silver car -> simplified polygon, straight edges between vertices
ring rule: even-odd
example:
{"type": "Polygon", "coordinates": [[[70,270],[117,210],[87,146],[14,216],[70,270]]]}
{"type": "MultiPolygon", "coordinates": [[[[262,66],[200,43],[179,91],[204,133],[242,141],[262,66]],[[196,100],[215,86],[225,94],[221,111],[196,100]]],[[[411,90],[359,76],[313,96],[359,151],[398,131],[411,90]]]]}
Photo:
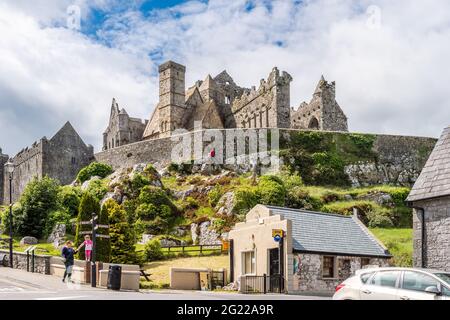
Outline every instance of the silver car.
{"type": "Polygon", "coordinates": [[[332,300],[450,300],[450,273],[442,271],[426,269],[400,268],[374,268],[372,269],[363,269],[356,272],[355,276],[351,277],[336,287],[336,291],[332,300]]]}

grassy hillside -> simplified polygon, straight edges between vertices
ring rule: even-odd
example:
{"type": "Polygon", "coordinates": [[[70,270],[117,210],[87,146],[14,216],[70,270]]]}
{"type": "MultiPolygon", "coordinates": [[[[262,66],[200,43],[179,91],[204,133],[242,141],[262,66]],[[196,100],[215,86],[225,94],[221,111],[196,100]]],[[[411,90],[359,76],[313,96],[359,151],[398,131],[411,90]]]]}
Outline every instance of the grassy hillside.
{"type": "Polygon", "coordinates": [[[397,266],[409,267],[413,265],[412,264],[413,240],[412,229],[402,229],[394,228],[388,229],[378,228],[374,228],[370,230],[378,239],[382,241],[389,250],[394,257],[393,263],[397,266]]]}

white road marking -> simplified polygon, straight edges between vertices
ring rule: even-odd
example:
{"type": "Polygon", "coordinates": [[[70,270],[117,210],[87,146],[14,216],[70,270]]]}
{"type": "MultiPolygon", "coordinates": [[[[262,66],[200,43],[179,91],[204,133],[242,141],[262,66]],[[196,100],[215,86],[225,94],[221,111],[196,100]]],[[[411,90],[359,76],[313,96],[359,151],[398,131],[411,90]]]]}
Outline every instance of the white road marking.
{"type": "Polygon", "coordinates": [[[67,296],[65,297],[54,297],[38,298],[33,299],[35,300],[67,300],[76,299],[87,298],[87,296],[67,296]]]}

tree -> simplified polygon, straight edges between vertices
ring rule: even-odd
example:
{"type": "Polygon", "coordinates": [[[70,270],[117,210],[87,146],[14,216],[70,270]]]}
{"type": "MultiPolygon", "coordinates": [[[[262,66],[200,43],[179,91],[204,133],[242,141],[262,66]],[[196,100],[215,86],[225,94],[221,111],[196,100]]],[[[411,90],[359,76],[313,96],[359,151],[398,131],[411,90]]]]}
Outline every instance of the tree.
{"type": "Polygon", "coordinates": [[[110,261],[113,263],[135,263],[137,259],[135,249],[134,235],[133,228],[128,224],[126,211],[121,205],[117,204],[114,200],[110,199],[104,205],[102,210],[105,214],[108,213],[110,228],[109,228],[111,248],[111,257],[110,261]]]}
{"type": "MultiPolygon", "coordinates": [[[[110,238],[97,237],[96,242],[96,260],[104,262],[110,262],[111,252],[111,243],[110,238]]],[[[101,210],[101,212],[98,220],[98,224],[103,225],[109,225],[109,219],[108,208],[104,205],[101,210]]],[[[100,235],[109,235],[109,229],[102,228],[98,228],[96,233],[100,235]]]]}
{"type": "Polygon", "coordinates": [[[58,194],[59,186],[56,181],[46,176],[40,180],[38,178],[34,178],[26,187],[19,201],[21,210],[15,210],[14,223],[15,229],[19,235],[26,236],[33,236],[39,239],[43,236],[44,227],[49,213],[57,209],[58,207],[58,194]]]}
{"type": "Polygon", "coordinates": [[[95,162],[92,163],[83,169],[82,168],[78,174],[77,179],[78,182],[82,183],[90,179],[91,177],[96,176],[101,177],[99,178],[104,178],[113,173],[113,171],[112,167],[106,164],[95,162]]]}
{"type": "MultiPolygon", "coordinates": [[[[77,225],[75,241],[75,246],[78,247],[84,240],[84,236],[85,236],[84,232],[92,232],[92,224],[82,224],[82,222],[86,222],[92,220],[92,214],[98,215],[100,212],[100,206],[98,201],[89,193],[85,192],[82,197],[80,203],[77,220],[77,225]]],[[[78,255],[78,259],[85,260],[85,251],[81,249],[78,255]]]]}

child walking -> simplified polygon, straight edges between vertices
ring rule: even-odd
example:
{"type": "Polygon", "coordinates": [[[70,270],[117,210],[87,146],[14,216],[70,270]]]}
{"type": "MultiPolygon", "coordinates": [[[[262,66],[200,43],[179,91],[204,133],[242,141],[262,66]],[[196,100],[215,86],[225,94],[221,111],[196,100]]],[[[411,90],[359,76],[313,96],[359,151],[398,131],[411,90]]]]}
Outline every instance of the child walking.
{"type": "Polygon", "coordinates": [[[65,243],[65,245],[62,250],[62,256],[64,260],[65,268],[64,276],[62,281],[65,282],[66,277],[68,277],[69,282],[72,282],[71,279],[74,262],[74,256],[77,251],[72,248],[72,243],[70,240],[65,243]]]}
{"type": "Polygon", "coordinates": [[[84,245],[85,247],[85,260],[87,261],[91,261],[91,256],[93,248],[93,243],[89,235],[86,235],[84,239],[86,240],[78,247],[77,251],[79,251],[84,245]]]}

